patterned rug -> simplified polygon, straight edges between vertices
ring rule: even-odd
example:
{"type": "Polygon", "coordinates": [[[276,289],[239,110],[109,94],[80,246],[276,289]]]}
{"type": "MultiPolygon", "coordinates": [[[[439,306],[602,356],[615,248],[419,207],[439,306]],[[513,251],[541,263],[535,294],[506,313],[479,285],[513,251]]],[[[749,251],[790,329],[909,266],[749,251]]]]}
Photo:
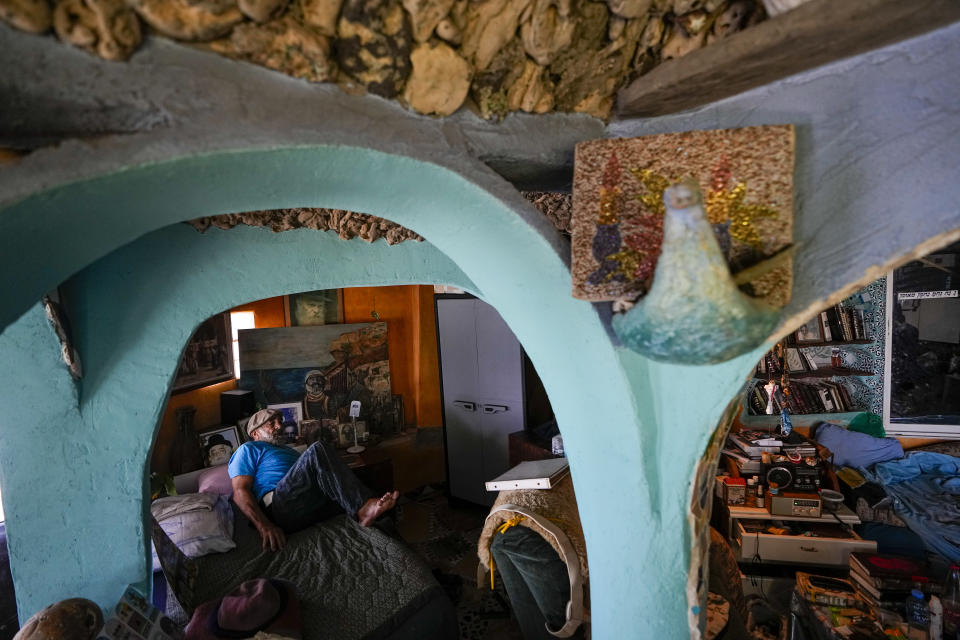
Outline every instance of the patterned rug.
{"type": "Polygon", "coordinates": [[[429,485],[402,495],[397,505],[397,528],[402,538],[424,558],[456,607],[461,640],[524,640],[519,627],[514,618],[500,577],[496,574],[495,589],[490,591],[488,582],[484,588],[476,588],[476,576],[478,563],[477,544],[488,508],[474,505],[456,506],[449,505],[442,485],[429,485]]]}

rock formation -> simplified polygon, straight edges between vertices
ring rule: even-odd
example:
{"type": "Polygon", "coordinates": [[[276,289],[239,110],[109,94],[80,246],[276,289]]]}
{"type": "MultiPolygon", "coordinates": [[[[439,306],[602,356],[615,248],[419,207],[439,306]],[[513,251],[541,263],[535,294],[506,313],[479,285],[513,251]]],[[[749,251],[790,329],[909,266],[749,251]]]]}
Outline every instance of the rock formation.
{"type": "Polygon", "coordinates": [[[53,12],[53,26],[59,38],[65,42],[92,52],[105,59],[114,61],[127,59],[136,49],[141,41],[140,24],[135,14],[120,0],[59,0],[53,12]]]}
{"type": "Polygon", "coordinates": [[[445,116],[454,113],[465,100],[470,86],[471,70],[470,65],[449,46],[443,43],[419,44],[411,54],[412,71],[407,83],[404,98],[407,103],[418,112],[445,116]]]}
{"type": "Polygon", "coordinates": [[[498,120],[514,110],[540,114],[551,110],[586,113],[604,119],[609,116],[616,92],[629,80],[672,58],[677,58],[751,26],[766,17],[761,0],[57,0],[53,10],[51,0],[0,0],[0,19],[25,32],[44,33],[53,25],[60,39],[112,61],[128,58],[140,43],[141,19],[160,34],[182,41],[201,42],[209,50],[313,82],[339,82],[345,90],[365,90],[384,97],[400,99],[416,112],[441,116],[450,115],[466,102],[484,118],[498,120]]]}
{"type": "Polygon", "coordinates": [[[52,10],[48,0],[0,0],[0,19],[21,30],[33,33],[44,33],[52,27],[52,10]]]}

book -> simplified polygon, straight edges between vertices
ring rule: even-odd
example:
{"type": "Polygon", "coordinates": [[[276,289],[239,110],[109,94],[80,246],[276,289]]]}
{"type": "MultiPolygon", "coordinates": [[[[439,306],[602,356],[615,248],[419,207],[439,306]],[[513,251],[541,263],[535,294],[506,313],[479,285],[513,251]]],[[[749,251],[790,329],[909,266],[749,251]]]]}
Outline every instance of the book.
{"type": "Polygon", "coordinates": [[[487,491],[497,491],[521,489],[549,489],[569,472],[568,461],[564,458],[549,459],[523,462],[490,481],[484,483],[487,491]]]}
{"type": "Polygon", "coordinates": [[[869,585],[878,592],[910,590],[917,581],[924,583],[924,591],[937,593],[945,577],[944,571],[936,569],[926,561],[904,556],[863,552],[852,552],[849,557],[850,575],[859,574],[860,578],[859,582],[869,585]]]}
{"type": "Polygon", "coordinates": [[[829,323],[826,311],[822,311],[820,315],[821,321],[821,325],[823,329],[824,339],[825,342],[832,342],[833,340],[832,334],[829,323]]]}

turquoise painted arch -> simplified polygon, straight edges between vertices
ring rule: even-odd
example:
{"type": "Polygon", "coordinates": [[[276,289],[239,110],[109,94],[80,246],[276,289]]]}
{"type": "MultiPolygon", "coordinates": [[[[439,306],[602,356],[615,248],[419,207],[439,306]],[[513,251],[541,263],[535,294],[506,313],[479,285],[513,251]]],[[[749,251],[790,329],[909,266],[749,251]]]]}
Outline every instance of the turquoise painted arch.
{"type": "Polygon", "coordinates": [[[208,315],[245,301],[289,291],[350,285],[437,282],[465,285],[495,306],[517,335],[540,372],[565,437],[588,544],[594,632],[598,638],[638,637],[679,638],[688,636],[685,588],[689,557],[686,515],[693,467],[719,417],[750,364],[751,355],[714,368],[659,365],[612,345],[605,323],[591,304],[572,299],[563,241],[512,189],[480,166],[460,174],[439,165],[358,148],[333,146],[249,151],[189,157],[78,182],[37,194],[0,212],[0,289],[6,297],[3,322],[22,316],[0,334],[0,399],[38,408],[23,422],[0,418],[0,472],[8,516],[12,562],[22,617],[63,596],[86,595],[108,606],[126,583],[146,580],[144,484],[149,448],[179,353],[193,328],[208,315]],[[188,218],[219,213],[294,206],[336,207],[381,215],[420,232],[430,243],[394,246],[340,241],[320,232],[299,231],[276,234],[250,228],[200,235],[183,225],[151,232],[188,218]],[[67,288],[86,374],[77,387],[59,362],[56,342],[34,300],[75,273],[67,288]],[[22,251],[23,246],[50,247],[44,254],[22,251]],[[54,447],[36,447],[54,438],[54,447]]]}

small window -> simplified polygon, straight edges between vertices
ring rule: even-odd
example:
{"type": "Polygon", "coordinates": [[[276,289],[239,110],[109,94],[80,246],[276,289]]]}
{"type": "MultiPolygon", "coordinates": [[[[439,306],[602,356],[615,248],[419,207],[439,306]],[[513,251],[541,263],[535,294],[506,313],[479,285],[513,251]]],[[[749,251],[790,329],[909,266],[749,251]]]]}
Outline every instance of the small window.
{"type": "Polygon", "coordinates": [[[233,312],[230,314],[232,330],[232,338],[233,360],[236,380],[240,378],[239,346],[238,339],[238,331],[244,329],[251,329],[255,328],[255,314],[251,311],[244,311],[240,312],[233,312]]]}

